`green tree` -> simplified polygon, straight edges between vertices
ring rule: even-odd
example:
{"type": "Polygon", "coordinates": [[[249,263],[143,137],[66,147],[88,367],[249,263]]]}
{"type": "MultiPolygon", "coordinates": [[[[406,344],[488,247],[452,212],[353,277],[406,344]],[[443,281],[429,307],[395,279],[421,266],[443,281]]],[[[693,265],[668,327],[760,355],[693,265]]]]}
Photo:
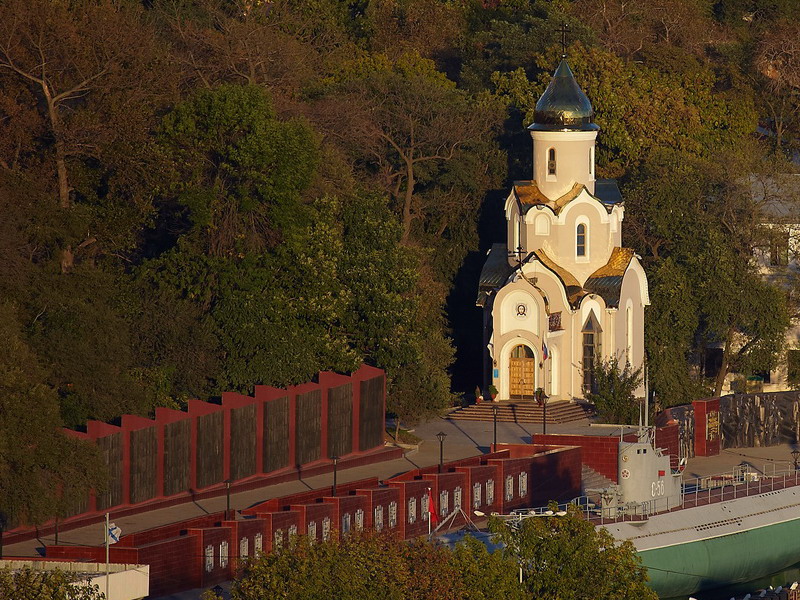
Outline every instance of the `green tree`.
{"type": "Polygon", "coordinates": [[[588,394],[588,398],[595,406],[603,422],[625,424],[633,424],[637,422],[642,404],[636,400],[635,393],[642,382],[643,367],[635,369],[627,362],[623,365],[618,357],[614,356],[606,360],[596,359],[592,373],[594,382],[593,391],[588,394]]]}
{"type": "Polygon", "coordinates": [[[237,600],[253,600],[269,597],[295,598],[299,600],[328,597],[346,600],[417,599],[431,598],[481,600],[500,596],[514,600],[526,597],[517,580],[514,564],[499,553],[489,554],[483,544],[470,538],[454,550],[419,539],[411,542],[404,542],[389,534],[365,532],[310,545],[304,536],[293,545],[249,561],[232,586],[232,599],[237,600]]]}
{"type": "Polygon", "coordinates": [[[572,506],[565,517],[529,518],[516,523],[492,518],[489,525],[496,541],[502,544],[502,553],[523,569],[523,585],[532,598],[546,598],[556,600],[570,600],[603,598],[636,599],[649,598],[655,600],[658,596],[646,585],[647,574],[630,541],[619,544],[606,529],[597,529],[580,515],[578,509],[572,506]]]}
{"type": "Polygon", "coordinates": [[[66,435],[61,429],[58,398],[53,390],[41,383],[44,378],[35,355],[24,341],[18,310],[8,302],[0,302],[0,335],[4,341],[0,354],[0,556],[2,552],[2,530],[10,525],[38,524],[54,516],[63,515],[93,488],[102,490],[104,486],[104,470],[96,447],[66,435]]]}
{"type": "Polygon", "coordinates": [[[78,575],[57,570],[51,571],[37,571],[26,567],[20,570],[0,569],[0,600],[100,600],[106,598],[96,584],[91,586],[82,582],[78,575]]]}
{"type": "Polygon", "coordinates": [[[200,92],[165,116],[159,137],[162,149],[171,157],[172,167],[165,184],[163,203],[175,202],[184,209],[185,218],[189,220],[188,231],[198,250],[214,256],[243,257],[245,252],[274,247],[281,239],[292,234],[293,229],[304,222],[299,193],[310,184],[318,159],[317,144],[311,129],[303,120],[278,120],[269,97],[262,89],[254,86],[223,85],[215,89],[200,92]]]}

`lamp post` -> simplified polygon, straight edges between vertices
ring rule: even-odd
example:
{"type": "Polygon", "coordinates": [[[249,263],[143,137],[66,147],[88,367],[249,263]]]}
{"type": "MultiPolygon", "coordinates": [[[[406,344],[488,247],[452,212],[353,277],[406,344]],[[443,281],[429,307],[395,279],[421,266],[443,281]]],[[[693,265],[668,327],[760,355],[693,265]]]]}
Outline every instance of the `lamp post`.
{"type": "Polygon", "coordinates": [[[492,406],[493,414],[493,446],[496,450],[497,440],[497,417],[498,407],[495,405],[492,406]]]}
{"type": "Polygon", "coordinates": [[[226,520],[230,518],[230,489],[232,481],[231,479],[227,479],[223,482],[226,487],[226,509],[225,516],[226,520]]]}
{"type": "Polygon", "coordinates": [[[443,444],[444,440],[447,436],[447,434],[441,431],[435,435],[439,441],[440,447],[440,458],[439,462],[438,471],[440,473],[442,472],[443,464],[443,444]]]}
{"type": "Polygon", "coordinates": [[[333,479],[332,496],[336,498],[337,484],[337,468],[339,459],[338,455],[334,455],[330,457],[333,462],[333,479]]]}
{"type": "Polygon", "coordinates": [[[800,450],[799,450],[795,448],[791,452],[794,468],[795,472],[798,468],[798,462],[800,458],[800,450]]]}

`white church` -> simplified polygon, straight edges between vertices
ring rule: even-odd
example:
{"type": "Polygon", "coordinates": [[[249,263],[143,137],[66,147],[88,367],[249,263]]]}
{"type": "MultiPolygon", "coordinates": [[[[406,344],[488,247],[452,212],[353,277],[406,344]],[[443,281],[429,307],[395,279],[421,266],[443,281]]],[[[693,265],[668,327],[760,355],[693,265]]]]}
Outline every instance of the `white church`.
{"type": "Polygon", "coordinates": [[[624,205],[615,180],[595,179],[595,142],[600,128],[593,122],[594,112],[589,100],[577,83],[564,57],[536,106],[534,123],[529,126],[533,142],[533,179],[515,182],[506,199],[507,242],[492,246],[481,274],[477,304],[484,308],[485,387],[492,383],[498,390],[497,400],[532,399],[538,387],[553,401],[579,399],[592,389],[594,358],[607,359],[615,355],[623,366],[626,361],[637,369],[644,361],[644,307],[649,304],[647,276],[633,250],[622,245],[624,205]]]}

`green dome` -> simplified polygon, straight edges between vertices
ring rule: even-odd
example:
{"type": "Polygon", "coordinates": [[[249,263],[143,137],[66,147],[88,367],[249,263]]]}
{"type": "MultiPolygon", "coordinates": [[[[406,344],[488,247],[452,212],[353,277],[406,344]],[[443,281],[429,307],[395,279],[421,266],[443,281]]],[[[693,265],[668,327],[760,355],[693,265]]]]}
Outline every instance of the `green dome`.
{"type": "Polygon", "coordinates": [[[562,59],[549,85],[537,103],[535,109],[534,123],[529,126],[529,130],[550,131],[568,130],[583,131],[591,131],[600,129],[597,125],[593,123],[594,113],[591,103],[586,95],[579,87],[565,58],[562,59]]]}

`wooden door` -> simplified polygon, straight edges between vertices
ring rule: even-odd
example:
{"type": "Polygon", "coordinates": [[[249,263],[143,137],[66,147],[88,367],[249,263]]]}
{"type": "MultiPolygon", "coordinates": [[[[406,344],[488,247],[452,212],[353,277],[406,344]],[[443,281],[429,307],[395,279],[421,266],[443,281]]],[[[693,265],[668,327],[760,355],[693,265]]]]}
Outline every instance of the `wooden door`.
{"type": "Polygon", "coordinates": [[[510,359],[509,375],[510,391],[510,397],[522,399],[527,398],[533,399],[535,388],[535,358],[526,355],[531,353],[529,349],[523,347],[525,351],[515,351],[510,359]]]}

